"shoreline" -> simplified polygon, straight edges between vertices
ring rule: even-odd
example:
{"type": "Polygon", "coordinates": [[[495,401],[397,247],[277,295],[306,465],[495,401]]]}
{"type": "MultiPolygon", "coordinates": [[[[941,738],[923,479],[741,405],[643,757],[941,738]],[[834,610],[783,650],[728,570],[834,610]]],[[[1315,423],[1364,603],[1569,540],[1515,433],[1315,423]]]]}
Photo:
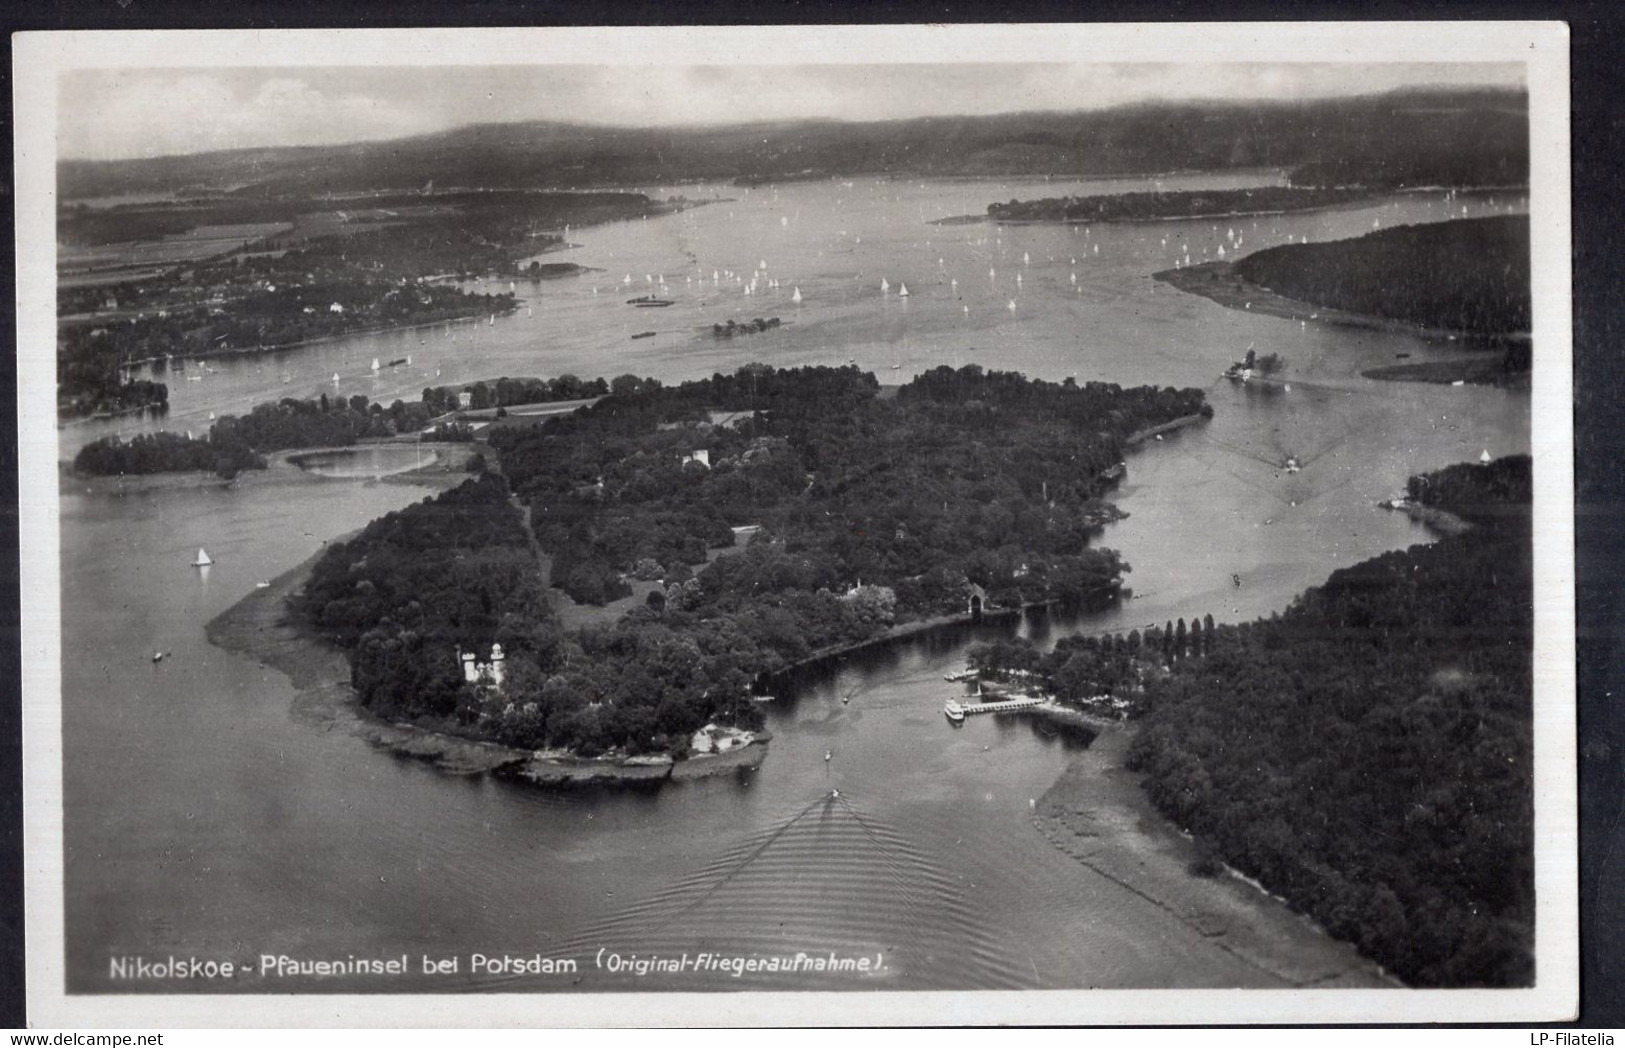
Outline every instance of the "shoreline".
{"type": "Polygon", "coordinates": [[[1229,871],[1207,879],[1189,871],[1199,856],[1197,843],[1153,807],[1136,774],[1126,769],[1126,757],[1135,729],[1123,723],[1085,718],[1097,736],[1037,801],[1031,825],[1055,847],[1096,874],[1172,916],[1208,942],[1251,967],[1292,987],[1395,987],[1403,985],[1348,944],[1333,939],[1308,918],[1292,910],[1274,896],[1229,871]],[[1315,930],[1315,936],[1304,936],[1305,925],[1315,930]]]}
{"type": "Polygon", "coordinates": [[[1153,279],[1231,309],[1290,320],[1410,335],[1431,343],[1459,342],[1463,348],[1483,347],[1476,355],[1447,360],[1382,366],[1360,372],[1364,377],[1381,381],[1415,381],[1451,384],[1457,381],[1489,385],[1506,384],[1506,379],[1523,380],[1528,373],[1504,374],[1500,358],[1487,355],[1520,338],[1515,334],[1494,336],[1427,326],[1413,322],[1337,309],[1285,296],[1239,277],[1231,262],[1210,261],[1183,268],[1162,270],[1151,274],[1153,279]]]}
{"type": "MultiPolygon", "coordinates": [[[[255,355],[322,344],[348,338],[420,330],[443,324],[457,323],[478,318],[476,313],[405,324],[355,329],[291,342],[226,349],[174,357],[175,361],[199,361],[238,356],[250,357],[255,355]]],[[[146,357],[121,363],[118,367],[124,370],[170,358],[146,357]]],[[[507,308],[495,311],[504,315],[516,312],[519,307],[515,304],[507,308]]],[[[493,316],[493,311],[484,311],[493,316]]]]}
{"type": "Polygon", "coordinates": [[[1200,414],[1193,414],[1179,417],[1168,422],[1131,433],[1124,441],[1124,449],[1134,449],[1157,437],[1202,423],[1207,420],[1207,416],[1200,414]]]}
{"type": "Polygon", "coordinates": [[[435,487],[443,486],[447,474],[463,480],[465,463],[480,446],[472,442],[425,442],[411,441],[388,444],[362,444],[286,449],[265,453],[266,469],[242,469],[234,478],[226,479],[209,470],[168,471],[142,474],[93,475],[77,472],[70,459],[59,462],[59,485],[78,484],[89,494],[122,496],[154,492],[212,487],[259,486],[274,484],[322,482],[403,482],[435,487]],[[425,465],[374,477],[346,477],[330,476],[303,469],[293,461],[294,457],[355,451],[377,446],[421,447],[435,452],[435,459],[425,465]]]}
{"type": "MultiPolygon", "coordinates": [[[[350,685],[350,664],[341,650],[310,634],[287,616],[285,601],[302,587],[325,548],[271,580],[270,587],[253,590],[204,626],[208,642],[226,651],[247,657],[287,675],[295,693],[292,704],[295,712],[331,728],[342,727],[357,738],[396,756],[426,761],[445,773],[468,776],[489,775],[547,786],[685,781],[762,765],[772,734],[758,731],[749,743],[723,753],[695,756],[683,760],[639,758],[607,759],[554,756],[378,718],[360,706],[350,685]]],[[[345,541],[358,533],[352,532],[329,539],[326,546],[345,541]]]]}
{"type": "Polygon", "coordinates": [[[1472,523],[1453,513],[1406,499],[1395,498],[1380,501],[1376,504],[1381,508],[1404,513],[1412,519],[1430,528],[1441,535],[1448,536],[1461,534],[1472,529],[1472,523]]]}

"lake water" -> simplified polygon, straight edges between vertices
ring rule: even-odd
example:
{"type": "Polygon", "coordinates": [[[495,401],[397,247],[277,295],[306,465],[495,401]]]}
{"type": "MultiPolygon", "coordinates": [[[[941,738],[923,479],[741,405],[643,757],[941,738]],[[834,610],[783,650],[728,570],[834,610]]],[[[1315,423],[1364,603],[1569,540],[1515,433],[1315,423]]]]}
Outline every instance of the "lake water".
{"type": "Polygon", "coordinates": [[[290,459],[299,469],[320,476],[343,479],[376,479],[430,466],[439,460],[439,452],[431,448],[425,448],[415,444],[373,445],[301,454],[290,459]]]}
{"type": "MultiPolygon", "coordinates": [[[[322,466],[356,479],[108,495],[65,484],[62,496],[67,937],[70,990],[106,990],[112,955],[319,958],[620,952],[628,956],[704,950],[882,955],[877,976],[582,978],[590,988],[944,988],[1280,985],[1153,905],[1065,856],[1032,828],[1029,807],[1077,755],[1021,719],[977,718],[953,731],[939,712],[972,633],[964,630],[853,658],[769,707],[774,739],[761,769],[658,789],[553,792],[449,775],[380,752],[295,705],[286,677],[206,642],[204,623],[332,538],[427,494],[421,487],[371,482],[398,462],[322,466]],[[188,563],[202,545],[217,562],[203,571],[188,563]]],[[[1225,622],[1272,613],[1337,567],[1428,538],[1410,519],[1374,507],[1416,471],[1529,449],[1529,396],[1504,390],[1369,382],[1360,369],[1449,352],[1404,335],[1319,327],[1227,309],[1153,281],[1148,274],[1242,237],[1244,251],[1301,237],[1320,241],[1458,213],[1461,203],[1423,194],[1289,218],[1090,227],[926,224],[1014,197],[1142,189],[1145,183],[855,182],[765,187],[673,216],[570,231],[577,248],[548,256],[599,271],[519,289],[521,309],[494,321],[362,337],[252,359],[216,361],[199,382],[171,379],[170,429],[206,429],[208,414],[320,391],[414,399],[425,385],[500,375],[645,373],[671,382],[760,360],[779,365],[854,361],[893,382],[942,363],[974,363],[1052,378],[1209,387],[1215,419],[1134,453],[1117,503],[1130,514],[1103,538],[1131,561],[1134,597],[1083,625],[1125,628],[1207,613],[1225,622]],[[1214,381],[1248,347],[1285,356],[1290,393],[1214,381]],[[712,322],[779,315],[776,331],[717,342],[712,322]],[[674,307],[636,310],[624,300],[658,291],[662,276],[674,307]],[[374,376],[370,360],[410,355],[413,365],[374,376]],[[765,263],[753,296],[726,272],[748,277],[765,263]]],[[[356,976],[242,989],[393,990],[449,983],[356,976]]],[[[455,988],[569,989],[570,979],[462,974],[455,988]]],[[[153,425],[129,418],[62,428],[63,457],[91,438],[153,425]]],[[[1470,214],[1524,207],[1522,198],[1478,199],[1470,214]]],[[[1235,179],[1166,179],[1167,188],[1235,184],[1235,179]]]]}

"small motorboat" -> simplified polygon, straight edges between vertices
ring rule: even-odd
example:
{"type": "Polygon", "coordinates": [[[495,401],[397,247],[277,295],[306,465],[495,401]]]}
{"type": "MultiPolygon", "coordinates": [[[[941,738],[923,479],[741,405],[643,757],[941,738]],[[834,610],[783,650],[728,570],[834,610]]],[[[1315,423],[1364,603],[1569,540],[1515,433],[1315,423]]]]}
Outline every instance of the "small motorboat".
{"type": "Polygon", "coordinates": [[[157,651],[152,656],[151,662],[155,663],[160,662],[168,656],[169,652],[157,651]]]}

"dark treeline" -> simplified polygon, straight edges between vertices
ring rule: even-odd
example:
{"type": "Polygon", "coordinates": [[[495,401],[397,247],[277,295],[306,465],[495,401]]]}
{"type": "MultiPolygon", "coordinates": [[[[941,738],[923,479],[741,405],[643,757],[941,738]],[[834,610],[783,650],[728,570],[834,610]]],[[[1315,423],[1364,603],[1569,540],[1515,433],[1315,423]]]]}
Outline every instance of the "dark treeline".
{"type": "Polygon", "coordinates": [[[166,432],[136,435],[126,442],[115,436],[106,437],[84,447],[75,455],[74,468],[84,474],[98,476],[134,475],[189,471],[211,471],[224,478],[232,478],[243,469],[264,469],[267,462],[248,445],[223,434],[202,439],[166,432]]]}
{"type": "Polygon", "coordinates": [[[780,318],[774,317],[769,319],[755,318],[744,323],[731,319],[724,323],[713,324],[712,329],[713,335],[718,338],[729,338],[739,335],[745,335],[759,333],[779,327],[781,323],[780,318]]]}
{"type": "Polygon", "coordinates": [[[374,521],[353,540],[334,544],[317,563],[294,606],[307,620],[351,655],[353,684],[362,703],[379,715],[469,725],[481,720],[483,694],[465,680],[458,649],[488,659],[493,644],[502,644],[511,668],[523,675],[530,664],[551,664],[557,656],[558,634],[518,512],[510,503],[502,477],[486,472],[450,491],[374,521]]]}
{"type": "Polygon", "coordinates": [[[168,411],[168,388],[166,383],[139,379],[121,382],[116,363],[111,355],[101,360],[93,355],[64,364],[59,363],[58,412],[60,417],[66,418],[149,410],[162,414],[168,411]]]}
{"type": "Polygon", "coordinates": [[[1236,272],[1248,281],[1288,297],[1325,306],[1433,327],[1489,336],[1529,331],[1531,303],[1529,217],[1504,216],[1395,227],[1348,240],[1272,247],[1244,257],[1234,264],[1236,272]]]}
{"type": "Polygon", "coordinates": [[[1075,599],[1106,590],[1124,569],[1113,552],[1090,548],[1088,537],[1110,510],[1099,502],[1128,432],[1204,409],[1200,391],[1044,383],[976,367],[936,369],[904,387],[895,400],[879,400],[876,379],[853,368],[780,370],[754,365],[731,375],[602,401],[594,408],[532,428],[492,435],[517,492],[531,505],[538,540],[553,558],[553,581],[579,600],[596,604],[625,594],[627,573],[666,579],[665,605],[738,617],[745,630],[773,633],[771,646],[787,662],[823,646],[860,639],[884,626],[862,607],[873,595],[897,621],[965,610],[969,584],[982,585],[996,604],[1075,599]],[[721,559],[690,580],[689,573],[709,549],[733,545],[732,527],[763,527],[746,554],[721,559]],[[752,412],[732,426],[710,425],[711,411],[752,412]],[[859,592],[859,583],[888,590],[888,597],[859,592]]]}
{"type": "Polygon", "coordinates": [[[75,458],[74,468],[89,475],[105,475],[212,470],[229,477],[242,469],[264,469],[267,463],[258,453],[297,448],[338,447],[350,445],[364,438],[382,438],[424,430],[432,416],[426,404],[397,401],[387,407],[359,394],[346,399],[323,395],[313,401],[290,398],[258,405],[246,416],[224,416],[212,424],[205,439],[169,433],[138,436],[127,442],[116,436],[105,437],[82,448],[75,458]]]}
{"type": "Polygon", "coordinates": [[[1318,161],[1298,166],[1289,173],[1289,181],[1293,186],[1314,187],[1359,187],[1377,191],[1393,191],[1438,187],[1525,187],[1528,182],[1528,159],[1526,151],[1481,146],[1464,152],[1434,152],[1384,158],[1371,157],[1318,161]]]}
{"type": "MultiPolygon", "coordinates": [[[[458,410],[460,406],[459,393],[466,389],[470,394],[470,409],[481,409],[576,400],[608,395],[612,387],[602,378],[583,380],[569,373],[549,379],[504,377],[489,381],[481,381],[463,386],[425,387],[421,400],[435,416],[458,410]]],[[[629,376],[634,389],[643,381],[629,376]]]]}
{"type": "Polygon", "coordinates": [[[685,752],[692,732],[707,723],[759,725],[753,683],[824,646],[868,640],[899,621],[943,613],[964,614],[972,582],[999,602],[1082,597],[1106,591],[1125,568],[1114,553],[1088,546],[1124,433],[1202,409],[1200,391],[1043,383],[978,368],[941,369],[883,402],[875,378],[851,367],[779,370],[758,365],[674,387],[623,375],[594,407],[492,435],[505,473],[382,520],[323,558],[300,605],[312,622],[350,650],[359,693],[376,710],[528,748],[562,747],[578,754],[685,752]],[[552,564],[552,581],[583,600],[602,601],[625,592],[628,576],[662,583],[614,624],[561,632],[539,597],[543,580],[508,492],[510,482],[552,564]],[[485,659],[493,642],[504,646],[507,672],[500,687],[457,680],[456,647],[485,659]],[[702,567],[708,550],[735,544],[734,526],[762,526],[747,547],[702,567]],[[742,413],[736,425],[713,425],[713,412],[742,413]]]}
{"type": "Polygon", "coordinates": [[[1203,618],[1192,617],[1188,626],[1184,617],[1163,626],[1117,634],[1077,635],[1062,637],[1048,653],[1040,650],[1027,638],[1016,638],[977,645],[970,650],[967,662],[982,678],[995,681],[1013,680],[1030,683],[1060,702],[1098,714],[1121,717],[1139,713],[1147,682],[1162,675],[1178,663],[1206,656],[1212,649],[1216,631],[1211,613],[1203,618]]]}
{"type": "Polygon", "coordinates": [[[1278,616],[1237,627],[1219,627],[1206,658],[1147,683],[1145,722],[1130,754],[1156,805],[1222,857],[1412,984],[1431,986],[1528,986],[1533,975],[1532,586],[1528,459],[1450,468],[1415,480],[1411,489],[1478,524],[1468,533],[1378,557],[1334,574],[1278,616]]]}
{"type": "Polygon", "coordinates": [[[1286,212],[1331,206],[1367,197],[1366,190],[1351,188],[1260,187],[1247,189],[1155,192],[1138,192],[1099,196],[1047,198],[989,204],[987,214],[998,221],[1066,221],[1070,222],[1155,220],[1286,212]]]}
{"type": "Polygon", "coordinates": [[[1407,494],[1412,500],[1470,518],[1501,514],[1508,506],[1520,511],[1532,502],[1532,470],[1529,455],[1503,457],[1486,464],[1460,464],[1410,478],[1407,484],[1407,494]]]}
{"type": "Polygon", "coordinates": [[[758,727],[761,715],[748,696],[757,648],[732,622],[708,621],[674,612],[670,617],[632,616],[615,627],[563,634],[547,602],[545,583],[503,476],[487,473],[450,492],[377,520],[353,540],[333,547],[317,565],[296,606],[311,624],[348,651],[358,698],[376,714],[530,749],[561,748],[582,756],[668,752],[683,756],[692,733],[709,722],[758,727]],[[484,663],[499,644],[504,652],[503,681],[467,681],[458,657],[465,651],[484,663]]]}
{"type": "Polygon", "coordinates": [[[1358,160],[1398,170],[1457,155],[1474,158],[1464,171],[1475,183],[1498,164],[1527,166],[1527,98],[1523,91],[1433,87],[1346,98],[1280,101],[1143,103],[1101,110],[942,117],[866,122],[804,121],[674,130],[535,123],[487,124],[400,140],[336,146],[251,150],[114,162],[70,161],[58,164],[59,193],[64,199],[194,185],[238,186],[252,184],[310,193],[384,188],[417,189],[430,180],[441,186],[515,187],[659,184],[685,180],[745,180],[749,185],[780,178],[905,172],[913,175],[1112,174],[1275,167],[1358,160]]]}
{"type": "Polygon", "coordinates": [[[177,304],[119,321],[82,321],[63,325],[59,332],[59,396],[72,396],[129,362],[195,357],[271,347],[336,336],[357,331],[435,322],[512,310],[514,296],[467,293],[456,287],[419,283],[406,286],[322,279],[285,286],[261,277],[228,301],[177,304]]]}

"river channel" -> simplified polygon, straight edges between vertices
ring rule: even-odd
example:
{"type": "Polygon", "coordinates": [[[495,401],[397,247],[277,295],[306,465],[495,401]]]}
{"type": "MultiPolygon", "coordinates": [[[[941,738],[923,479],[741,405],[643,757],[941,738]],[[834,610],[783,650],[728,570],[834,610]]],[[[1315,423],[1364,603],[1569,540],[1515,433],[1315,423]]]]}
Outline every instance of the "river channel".
{"type": "MultiPolygon", "coordinates": [[[[1085,753],[1018,718],[977,717],[955,731],[939,712],[970,641],[1005,630],[1124,629],[1196,614],[1230,622],[1278,611],[1334,569],[1429,537],[1408,518],[1375,507],[1412,473],[1476,457],[1529,450],[1527,391],[1367,381],[1361,369],[1453,354],[1409,335],[1308,324],[1233,310],[1151,280],[1150,273],[1242,240],[1241,253],[1291,239],[1332,240],[1383,226],[1457,216],[1465,202],[1423,193],[1293,217],[1106,226],[931,225],[996,200],[1145,189],[1149,182],[1029,183],[864,181],[716,190],[733,198],[650,220],[570,230],[575,247],[546,257],[593,267],[581,276],[516,287],[521,307],[510,315],[212,362],[195,382],[171,374],[170,429],[206,429],[208,417],[276,397],[331,392],[414,399],[424,386],[505,375],[644,373],[672,382],[746,364],[856,363],[892,383],[942,363],[1017,370],[1033,376],[1209,388],[1214,420],[1135,451],[1116,501],[1130,515],[1102,537],[1132,563],[1133,598],[1086,620],[960,630],[861,655],[807,679],[768,708],[773,740],[759,770],[648,789],[545,791],[484,777],[462,778],[374,749],[301,706],[283,674],[207,643],[204,624],[332,539],[429,492],[365,469],[323,469],[294,480],[126,493],[61,486],[67,961],[70,991],[178,988],[111,983],[108,959],[120,955],[328,959],[541,954],[583,958],[580,976],[343,977],[242,984],[241,990],[566,989],[889,989],[1284,986],[1292,982],[1139,892],[1076,861],[1034,828],[1033,805],[1085,753]],[[590,962],[600,948],[641,957],[697,952],[881,956],[880,972],[861,976],[605,977],[590,962]],[[1290,390],[1267,392],[1214,379],[1249,348],[1284,356],[1290,390]],[[768,333],[716,341],[711,323],[762,316],[784,319],[768,333]],[[625,300],[660,290],[676,305],[638,310],[625,300]],[[409,356],[413,363],[373,374],[370,361],[409,356]],[[189,565],[198,546],[216,561],[204,572],[189,565]],[[759,274],[756,295],[728,276],[759,274]]],[[[92,438],[154,424],[128,418],[61,428],[62,457],[92,438]]],[[[1523,198],[1466,200],[1472,215],[1525,207],[1523,198]]],[[[1237,185],[1247,178],[1166,178],[1166,188],[1237,185]]],[[[1286,951],[1309,950],[1320,933],[1303,922],[1286,951]]]]}

